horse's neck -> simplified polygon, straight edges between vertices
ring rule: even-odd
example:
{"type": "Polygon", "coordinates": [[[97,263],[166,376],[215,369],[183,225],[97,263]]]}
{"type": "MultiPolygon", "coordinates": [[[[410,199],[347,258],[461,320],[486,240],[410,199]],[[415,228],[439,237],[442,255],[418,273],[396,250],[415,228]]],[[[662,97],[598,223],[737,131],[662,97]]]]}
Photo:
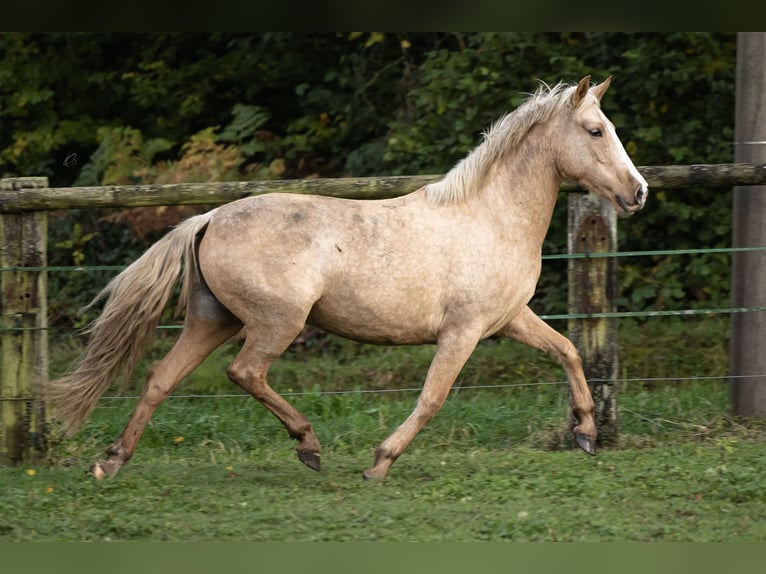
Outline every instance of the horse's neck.
{"type": "Polygon", "coordinates": [[[528,241],[541,247],[551,220],[561,182],[550,151],[543,148],[541,144],[534,142],[523,143],[507,160],[497,163],[491,170],[484,189],[486,207],[492,212],[492,220],[502,227],[513,227],[514,234],[521,232],[528,241]]]}

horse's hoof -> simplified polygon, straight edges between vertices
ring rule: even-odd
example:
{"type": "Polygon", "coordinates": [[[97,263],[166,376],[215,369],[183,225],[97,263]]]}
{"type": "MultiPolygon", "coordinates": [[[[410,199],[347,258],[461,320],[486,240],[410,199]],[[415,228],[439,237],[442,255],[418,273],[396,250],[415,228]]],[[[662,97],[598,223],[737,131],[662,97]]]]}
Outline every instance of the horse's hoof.
{"type": "Polygon", "coordinates": [[[91,474],[98,480],[102,480],[106,475],[106,473],[102,466],[99,462],[95,462],[92,466],[90,470],[91,474]]]}
{"type": "Polygon", "coordinates": [[[575,439],[577,444],[580,448],[591,456],[595,456],[595,439],[591,436],[580,433],[575,433],[575,439]]]}
{"type": "Polygon", "coordinates": [[[307,466],[312,469],[316,471],[321,471],[320,453],[311,452],[307,452],[298,450],[297,455],[300,461],[307,466]]]}
{"type": "Polygon", "coordinates": [[[113,478],[118,472],[122,466],[121,462],[114,460],[99,460],[90,467],[90,472],[97,480],[101,480],[105,478],[113,478]]]}
{"type": "Polygon", "coordinates": [[[362,472],[362,476],[365,481],[380,481],[386,479],[387,473],[377,470],[373,467],[362,472]]]}

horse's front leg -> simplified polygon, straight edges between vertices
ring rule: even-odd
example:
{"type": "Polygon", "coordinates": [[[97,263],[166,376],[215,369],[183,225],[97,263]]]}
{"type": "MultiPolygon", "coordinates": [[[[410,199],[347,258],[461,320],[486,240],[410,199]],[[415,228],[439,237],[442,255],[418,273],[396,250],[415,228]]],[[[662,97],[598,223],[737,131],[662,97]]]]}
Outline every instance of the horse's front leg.
{"type": "Polygon", "coordinates": [[[557,358],[566,371],[571,391],[572,410],[578,424],[572,429],[577,445],[590,455],[595,455],[597,432],[593,415],[594,403],[583,371],[581,358],[571,341],[553,329],[538,317],[528,306],[504,327],[498,334],[513,338],[532,347],[540,349],[557,358]]]}
{"type": "Polygon", "coordinates": [[[363,472],[364,479],[380,479],[386,477],[390,467],[412,441],[415,436],[438,411],[444,403],[454,382],[465,363],[475,348],[479,338],[471,333],[451,333],[440,335],[436,352],[428,371],[425,383],[414,410],[404,422],[376,449],[374,465],[363,472]]]}

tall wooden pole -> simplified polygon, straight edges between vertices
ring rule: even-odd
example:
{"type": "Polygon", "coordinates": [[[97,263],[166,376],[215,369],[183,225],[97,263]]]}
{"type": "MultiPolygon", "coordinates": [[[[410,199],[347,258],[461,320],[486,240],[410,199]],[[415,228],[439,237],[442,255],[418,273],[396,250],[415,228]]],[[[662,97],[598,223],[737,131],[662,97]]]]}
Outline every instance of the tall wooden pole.
{"type": "MultiPolygon", "coordinates": [[[[618,376],[618,357],[617,324],[615,318],[589,317],[569,319],[568,336],[580,353],[586,378],[595,403],[595,420],[598,431],[598,446],[615,446],[618,442],[618,428],[615,381],[618,376]]],[[[612,253],[617,251],[617,215],[610,202],[591,194],[574,193],[569,196],[568,211],[568,253],[587,254],[612,253]]],[[[568,263],[568,290],[569,312],[573,314],[590,314],[614,312],[616,305],[616,263],[613,257],[570,259],[568,263]]]]}
{"type": "MultiPolygon", "coordinates": [[[[736,97],[734,154],[736,162],[766,163],[766,33],[760,32],[746,33],[742,32],[737,37],[736,97]]],[[[731,404],[734,414],[745,417],[766,417],[766,312],[734,313],[731,324],[730,367],[731,374],[730,389],[731,404]]],[[[734,187],[733,210],[733,247],[766,247],[766,186],[734,187]]],[[[732,303],[734,307],[766,307],[766,251],[750,251],[732,254],[732,303]]]]}
{"type": "MultiPolygon", "coordinates": [[[[0,466],[29,463],[44,454],[47,448],[45,403],[37,394],[36,383],[48,377],[48,363],[46,271],[42,269],[47,263],[47,212],[42,212],[0,214],[0,268],[0,284],[2,288],[0,309],[0,466]],[[29,271],[21,269],[25,267],[36,268],[29,271]]],[[[25,189],[48,187],[47,177],[0,179],[0,188],[23,196],[25,189]]]]}

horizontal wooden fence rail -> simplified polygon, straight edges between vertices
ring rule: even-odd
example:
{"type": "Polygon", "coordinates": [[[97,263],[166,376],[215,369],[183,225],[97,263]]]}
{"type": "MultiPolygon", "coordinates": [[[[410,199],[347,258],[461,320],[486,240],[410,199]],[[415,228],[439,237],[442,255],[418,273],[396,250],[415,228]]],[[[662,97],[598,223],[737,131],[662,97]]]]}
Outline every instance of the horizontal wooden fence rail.
{"type": "MultiPolygon", "coordinates": [[[[442,175],[418,175],[410,176],[224,182],[134,185],[59,188],[39,187],[32,184],[41,178],[14,178],[15,185],[0,189],[0,213],[17,213],[23,211],[47,211],[60,209],[126,207],[191,204],[215,205],[229,202],[244,197],[274,192],[282,192],[368,199],[388,198],[406,194],[426,184],[441,179],[442,175]]],[[[642,166],[638,168],[652,189],[679,189],[692,186],[713,187],[729,187],[737,185],[766,185],[766,164],[697,164],[682,166],[642,166]]],[[[583,191],[573,184],[564,184],[561,191],[583,191]]]]}
{"type": "MultiPolygon", "coordinates": [[[[413,176],[195,183],[58,188],[50,188],[46,177],[9,178],[0,180],[0,234],[3,238],[0,261],[3,299],[0,326],[2,379],[0,389],[0,464],[17,464],[45,454],[47,447],[47,422],[44,402],[34,394],[34,381],[48,377],[46,265],[47,210],[115,208],[186,204],[217,205],[245,197],[273,192],[312,194],[360,199],[380,199],[403,195],[439,179],[441,175],[413,176]]],[[[616,318],[612,317],[615,306],[615,258],[608,255],[617,251],[617,216],[609,202],[583,193],[570,193],[568,253],[589,255],[569,261],[569,335],[582,355],[584,368],[597,406],[596,416],[603,444],[614,443],[617,435],[614,383],[618,373],[616,318]]],[[[740,164],[702,164],[682,166],[643,166],[638,168],[652,189],[679,189],[689,187],[728,187],[748,185],[766,185],[766,164],[740,164]]],[[[583,192],[576,185],[564,184],[561,189],[566,192],[583,192]]]]}

